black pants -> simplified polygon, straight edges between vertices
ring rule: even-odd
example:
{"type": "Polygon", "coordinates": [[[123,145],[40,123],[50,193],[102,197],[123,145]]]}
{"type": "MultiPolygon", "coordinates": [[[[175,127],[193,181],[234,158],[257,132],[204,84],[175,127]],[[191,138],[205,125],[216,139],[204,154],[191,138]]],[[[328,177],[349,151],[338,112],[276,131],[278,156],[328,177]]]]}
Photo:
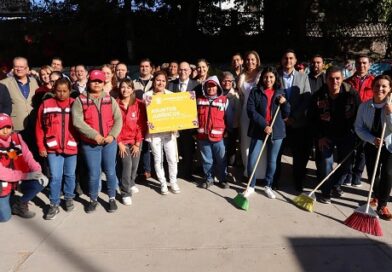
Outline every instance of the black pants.
{"type": "Polygon", "coordinates": [[[181,159],[179,163],[178,172],[179,177],[183,178],[188,179],[192,176],[193,170],[193,158],[195,151],[195,141],[193,137],[193,133],[194,131],[195,130],[192,129],[188,130],[183,130],[179,132],[180,134],[179,138],[177,140],[179,156],[181,157],[181,159]]]}
{"type": "Polygon", "coordinates": [[[294,128],[286,127],[286,137],[283,142],[282,146],[277,159],[277,167],[274,178],[274,183],[276,187],[279,182],[281,171],[281,157],[285,149],[288,148],[292,151],[293,165],[293,175],[295,186],[298,190],[302,190],[303,186],[303,181],[305,177],[307,163],[309,159],[309,156],[312,145],[312,140],[311,135],[310,128],[306,127],[298,128],[294,128]]]}
{"type": "MultiPolygon", "coordinates": [[[[379,163],[376,172],[376,176],[373,190],[374,192],[374,197],[378,199],[378,208],[380,208],[387,205],[388,200],[391,192],[392,182],[392,154],[385,147],[382,147],[379,163]]],[[[367,173],[368,173],[368,179],[370,180],[373,174],[377,152],[377,148],[373,145],[367,143],[364,148],[365,152],[367,173]]]]}

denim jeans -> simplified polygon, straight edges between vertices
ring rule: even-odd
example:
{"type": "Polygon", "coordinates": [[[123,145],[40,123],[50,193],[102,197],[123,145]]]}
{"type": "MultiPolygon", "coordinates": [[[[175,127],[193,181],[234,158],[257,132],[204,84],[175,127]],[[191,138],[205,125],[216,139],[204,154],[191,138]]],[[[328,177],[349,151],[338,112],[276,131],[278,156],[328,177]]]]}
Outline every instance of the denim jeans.
{"type": "Polygon", "coordinates": [[[48,160],[50,172],[50,176],[51,176],[49,185],[50,187],[50,192],[49,197],[51,204],[58,205],[60,204],[60,192],[61,192],[63,177],[64,179],[64,195],[65,199],[73,199],[75,195],[74,193],[75,187],[75,176],[77,157],[76,155],[67,155],[63,154],[49,153],[48,156],[48,160]]]}
{"type": "Polygon", "coordinates": [[[128,154],[123,158],[119,157],[121,173],[121,193],[123,197],[131,196],[131,187],[135,186],[135,182],[137,175],[137,171],[140,158],[140,154],[139,153],[136,157],[132,157],[130,153],[130,145],[126,145],[126,149],[128,154]]]}
{"type": "MultiPolygon", "coordinates": [[[[21,182],[20,188],[23,195],[20,199],[21,202],[26,203],[34,198],[39,192],[43,190],[44,187],[36,180],[26,180],[21,182]]],[[[11,217],[10,196],[10,195],[4,197],[0,197],[0,222],[4,222],[8,221],[11,217]]]]}
{"type": "MultiPolygon", "coordinates": [[[[266,146],[267,150],[267,162],[266,173],[265,178],[267,187],[271,187],[273,182],[274,175],[276,170],[278,156],[283,139],[279,139],[273,140],[269,139],[266,146]]],[[[249,155],[248,159],[247,168],[249,178],[254,168],[256,166],[256,162],[262,147],[264,140],[257,139],[252,137],[249,149],[249,155]]],[[[256,175],[253,175],[250,187],[254,188],[256,183],[256,175]]]]}
{"type": "Polygon", "coordinates": [[[115,167],[116,163],[117,143],[118,142],[114,141],[112,143],[104,145],[94,145],[83,143],[81,145],[83,152],[88,170],[89,182],[89,193],[92,200],[96,201],[101,187],[101,167],[105,174],[107,179],[108,194],[110,198],[114,198],[116,194],[117,180],[115,167]]]}
{"type": "Polygon", "coordinates": [[[6,195],[8,196],[0,197],[0,222],[7,222],[11,217],[11,209],[9,199],[10,201],[10,195],[6,195]]]}
{"type": "Polygon", "coordinates": [[[220,182],[224,181],[226,177],[226,166],[227,168],[224,140],[218,141],[219,142],[214,142],[207,140],[199,140],[200,154],[201,152],[202,159],[203,173],[204,171],[205,179],[209,182],[213,182],[214,178],[214,166],[216,172],[215,174],[220,182]]]}
{"type": "MultiPolygon", "coordinates": [[[[340,163],[346,155],[353,150],[355,144],[354,140],[354,135],[350,134],[348,136],[340,138],[329,138],[330,142],[328,148],[324,148],[323,150],[319,150],[320,158],[319,156],[320,161],[318,165],[320,166],[320,172],[321,178],[325,178],[333,169],[334,157],[333,155],[335,146],[337,153],[337,162],[340,163]]],[[[342,176],[348,173],[350,169],[352,162],[352,156],[350,156],[332,176],[321,186],[321,190],[324,197],[330,197],[332,188],[335,186],[341,185],[342,180],[342,176]]]]}

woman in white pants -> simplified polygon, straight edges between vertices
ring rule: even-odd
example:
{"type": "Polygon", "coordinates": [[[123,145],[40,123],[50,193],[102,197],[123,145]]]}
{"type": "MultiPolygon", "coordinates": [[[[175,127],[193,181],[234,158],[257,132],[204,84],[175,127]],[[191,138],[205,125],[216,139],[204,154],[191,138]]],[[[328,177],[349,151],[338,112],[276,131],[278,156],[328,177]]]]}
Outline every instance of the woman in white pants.
{"type": "MultiPolygon", "coordinates": [[[[154,160],[154,165],[157,177],[161,185],[161,194],[166,195],[168,192],[168,187],[163,166],[164,157],[163,156],[163,151],[165,154],[166,160],[168,164],[170,188],[173,193],[180,193],[180,189],[177,182],[177,146],[176,137],[178,137],[178,132],[176,131],[157,133],[152,134],[150,133],[153,128],[153,124],[149,123],[149,133],[146,135],[146,139],[150,144],[154,160]]],[[[166,89],[167,81],[168,83],[167,74],[163,71],[159,71],[154,74],[152,89],[144,94],[144,100],[147,106],[158,96],[173,93],[166,89]]]]}

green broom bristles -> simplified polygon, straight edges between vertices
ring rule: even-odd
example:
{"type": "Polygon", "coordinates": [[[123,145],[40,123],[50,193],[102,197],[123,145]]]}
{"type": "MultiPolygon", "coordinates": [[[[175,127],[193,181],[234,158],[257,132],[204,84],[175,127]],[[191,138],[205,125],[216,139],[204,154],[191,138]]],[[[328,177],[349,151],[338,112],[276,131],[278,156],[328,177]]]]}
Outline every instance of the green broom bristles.
{"type": "Polygon", "coordinates": [[[310,212],[313,212],[314,198],[306,194],[302,194],[298,196],[297,196],[293,199],[293,203],[300,208],[310,212]]]}
{"type": "Polygon", "coordinates": [[[241,193],[240,193],[233,199],[234,201],[234,202],[237,207],[246,211],[249,209],[249,202],[247,198],[241,193]]]}

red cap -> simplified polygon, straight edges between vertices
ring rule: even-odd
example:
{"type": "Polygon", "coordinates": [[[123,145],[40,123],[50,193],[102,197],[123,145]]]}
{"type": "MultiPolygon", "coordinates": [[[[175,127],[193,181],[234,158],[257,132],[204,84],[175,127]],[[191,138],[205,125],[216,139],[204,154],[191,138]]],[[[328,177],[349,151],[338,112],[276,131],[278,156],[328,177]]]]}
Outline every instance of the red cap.
{"type": "Polygon", "coordinates": [[[103,82],[105,81],[105,75],[103,71],[99,70],[92,70],[89,74],[89,79],[90,81],[94,81],[99,80],[103,82]]]}
{"type": "Polygon", "coordinates": [[[4,127],[8,126],[12,127],[13,125],[12,120],[10,116],[4,113],[0,113],[0,129],[4,128],[4,127]]]}
{"type": "Polygon", "coordinates": [[[210,85],[214,85],[217,86],[218,85],[217,82],[216,82],[213,80],[209,80],[205,82],[206,87],[207,86],[210,85]]]}

